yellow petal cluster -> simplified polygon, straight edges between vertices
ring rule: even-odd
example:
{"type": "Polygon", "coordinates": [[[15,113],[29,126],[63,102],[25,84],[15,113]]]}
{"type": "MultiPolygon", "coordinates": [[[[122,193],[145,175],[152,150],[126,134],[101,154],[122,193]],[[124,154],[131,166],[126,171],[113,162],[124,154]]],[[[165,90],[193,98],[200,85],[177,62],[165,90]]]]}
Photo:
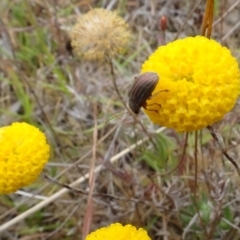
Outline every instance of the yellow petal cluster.
{"type": "Polygon", "coordinates": [[[23,123],[16,122],[12,124],[12,125],[0,128],[0,194],[6,194],[14,192],[21,188],[30,184],[36,179],[42,170],[45,164],[49,160],[50,148],[48,144],[47,144],[45,135],[37,128],[33,126],[23,122],[23,123]]]}
{"type": "Polygon", "coordinates": [[[141,228],[137,229],[134,226],[130,225],[129,224],[124,226],[119,223],[116,223],[112,224],[110,226],[101,228],[89,234],[86,238],[86,240],[151,240],[145,230],[141,228]]]}
{"type": "Polygon", "coordinates": [[[126,48],[131,38],[131,35],[128,24],[126,23],[124,19],[117,15],[117,13],[100,8],[96,8],[91,10],[87,13],[79,17],[76,23],[71,32],[72,45],[76,53],[81,57],[87,60],[102,60],[106,56],[113,56],[118,53],[122,53],[126,48]]]}
{"type": "Polygon", "coordinates": [[[159,74],[160,80],[152,94],[152,98],[147,102],[148,106],[145,112],[153,123],[172,128],[179,132],[199,130],[222,119],[224,115],[233,108],[240,92],[240,77],[238,63],[227,48],[222,46],[217,42],[201,36],[195,37],[188,37],[184,39],[180,39],[160,47],[146,60],[142,66],[142,73],[150,71],[159,74]],[[165,89],[169,92],[158,92],[165,89]]]}

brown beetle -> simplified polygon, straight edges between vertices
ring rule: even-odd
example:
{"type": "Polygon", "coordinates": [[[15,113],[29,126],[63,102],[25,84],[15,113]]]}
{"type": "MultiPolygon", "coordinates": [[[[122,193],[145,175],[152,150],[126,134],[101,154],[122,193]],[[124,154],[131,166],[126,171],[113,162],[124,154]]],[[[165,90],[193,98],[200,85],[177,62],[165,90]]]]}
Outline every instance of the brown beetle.
{"type": "MultiPolygon", "coordinates": [[[[147,110],[147,105],[146,101],[152,97],[152,93],[156,87],[159,81],[159,75],[154,72],[146,72],[135,78],[135,81],[128,95],[129,97],[128,105],[132,112],[139,115],[140,109],[142,107],[147,110]]],[[[157,105],[161,106],[160,105],[156,103],[153,105],[157,105]]],[[[164,90],[162,91],[166,92],[169,90],[164,90]]],[[[162,92],[161,90],[157,93],[162,92]]],[[[153,110],[151,111],[155,111],[157,110],[153,110]]]]}

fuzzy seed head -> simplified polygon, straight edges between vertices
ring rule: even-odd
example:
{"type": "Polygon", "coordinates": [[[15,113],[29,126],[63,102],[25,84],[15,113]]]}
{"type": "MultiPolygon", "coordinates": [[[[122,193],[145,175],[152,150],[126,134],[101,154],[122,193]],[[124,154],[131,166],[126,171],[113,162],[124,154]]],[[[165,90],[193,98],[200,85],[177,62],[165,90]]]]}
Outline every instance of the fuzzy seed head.
{"type": "Polygon", "coordinates": [[[76,23],[71,32],[72,46],[77,54],[84,59],[89,60],[103,60],[107,55],[112,57],[117,54],[124,52],[128,45],[131,39],[131,35],[128,24],[126,23],[124,19],[118,16],[116,12],[109,11],[105,9],[100,8],[91,10],[87,13],[79,17],[76,23]]]}

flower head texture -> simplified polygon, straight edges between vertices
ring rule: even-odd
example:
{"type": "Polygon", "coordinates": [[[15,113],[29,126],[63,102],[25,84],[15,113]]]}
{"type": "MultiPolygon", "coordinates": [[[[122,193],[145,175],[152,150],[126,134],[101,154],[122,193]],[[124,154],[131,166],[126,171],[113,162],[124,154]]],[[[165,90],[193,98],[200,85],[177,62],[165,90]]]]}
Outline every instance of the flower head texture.
{"type": "Polygon", "coordinates": [[[131,34],[129,30],[129,27],[125,20],[117,15],[117,13],[100,8],[99,8],[88,11],[89,12],[79,17],[76,23],[71,32],[72,45],[77,55],[87,60],[102,60],[106,56],[113,56],[118,53],[122,53],[127,47],[131,38],[131,34]]]}
{"type": "Polygon", "coordinates": [[[240,75],[237,61],[226,47],[223,47],[215,41],[201,36],[195,37],[188,37],[184,39],[177,40],[159,48],[146,60],[142,66],[142,73],[147,72],[154,72],[158,74],[160,79],[156,87],[152,93],[152,97],[147,102],[147,110],[143,110],[149,117],[152,122],[158,124],[174,129],[179,132],[187,132],[201,129],[222,119],[224,115],[234,107],[240,91],[240,75]],[[162,93],[161,90],[169,90],[162,93]]]}
{"type": "Polygon", "coordinates": [[[9,126],[3,127],[0,128],[0,194],[6,194],[14,192],[21,188],[30,184],[36,179],[42,170],[45,164],[49,158],[50,148],[46,141],[45,135],[37,128],[33,126],[26,123],[20,123],[16,122],[9,126]]]}
{"type": "Polygon", "coordinates": [[[86,240],[151,240],[145,230],[141,228],[137,229],[134,226],[130,225],[126,225],[124,226],[119,223],[116,223],[112,224],[110,226],[101,228],[89,234],[86,238],[86,240]]]}

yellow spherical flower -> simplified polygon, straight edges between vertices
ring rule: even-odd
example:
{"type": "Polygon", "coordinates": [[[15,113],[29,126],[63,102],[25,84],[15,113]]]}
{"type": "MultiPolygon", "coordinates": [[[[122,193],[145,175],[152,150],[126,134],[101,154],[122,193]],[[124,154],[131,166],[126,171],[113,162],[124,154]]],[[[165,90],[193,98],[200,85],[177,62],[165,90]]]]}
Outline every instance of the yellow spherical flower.
{"type": "Polygon", "coordinates": [[[46,141],[45,135],[37,128],[33,126],[26,123],[20,123],[16,122],[9,126],[3,127],[0,128],[0,194],[5,194],[14,192],[21,188],[30,184],[35,180],[42,170],[45,164],[49,158],[50,148],[46,141]]]}
{"type": "Polygon", "coordinates": [[[145,230],[141,228],[137,229],[133,226],[131,225],[127,225],[123,226],[119,223],[114,223],[116,224],[111,224],[110,226],[101,228],[89,234],[86,238],[86,240],[151,240],[145,230]]]}
{"type": "Polygon", "coordinates": [[[159,81],[155,89],[152,94],[152,98],[147,102],[148,106],[145,112],[153,123],[159,124],[174,129],[179,132],[198,130],[214,123],[222,119],[224,115],[234,107],[240,91],[240,75],[237,61],[226,47],[222,47],[219,43],[201,36],[195,37],[188,37],[184,39],[177,40],[157,49],[142,66],[142,72],[156,72],[159,76],[159,81]],[[158,92],[162,90],[170,90],[166,92],[158,92]]]}
{"type": "Polygon", "coordinates": [[[105,56],[113,56],[118,53],[122,53],[126,48],[130,40],[131,36],[128,25],[123,18],[119,17],[116,12],[109,11],[105,9],[98,8],[89,11],[89,12],[79,17],[76,24],[73,28],[71,32],[72,45],[75,50],[75,52],[83,58],[89,60],[99,60],[104,59],[105,56]]]}

